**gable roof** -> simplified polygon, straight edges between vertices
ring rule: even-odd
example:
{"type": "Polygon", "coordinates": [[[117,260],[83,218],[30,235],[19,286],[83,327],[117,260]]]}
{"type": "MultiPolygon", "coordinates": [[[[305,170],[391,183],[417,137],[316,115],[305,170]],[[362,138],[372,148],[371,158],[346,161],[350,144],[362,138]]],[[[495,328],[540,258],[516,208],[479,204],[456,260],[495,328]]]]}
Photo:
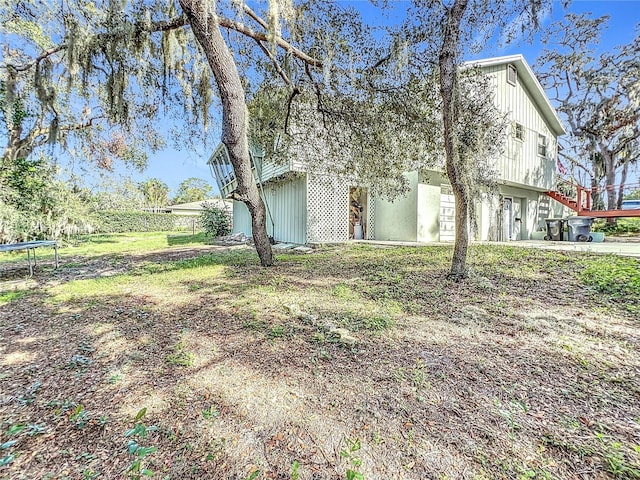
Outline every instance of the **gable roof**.
{"type": "Polygon", "coordinates": [[[551,104],[543,88],[524,58],[521,54],[476,60],[463,63],[463,67],[474,67],[476,66],[481,68],[506,64],[512,64],[516,68],[519,80],[532,96],[533,100],[541,114],[548,123],[551,129],[557,136],[562,135],[567,133],[555,109],[551,104]]]}

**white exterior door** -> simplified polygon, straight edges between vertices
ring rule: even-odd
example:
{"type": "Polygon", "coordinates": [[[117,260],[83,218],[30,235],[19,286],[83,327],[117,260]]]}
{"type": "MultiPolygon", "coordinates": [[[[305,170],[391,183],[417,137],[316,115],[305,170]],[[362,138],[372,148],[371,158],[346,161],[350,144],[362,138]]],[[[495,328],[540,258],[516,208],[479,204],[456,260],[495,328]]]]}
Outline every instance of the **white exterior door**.
{"type": "Polygon", "coordinates": [[[455,240],[455,201],[452,189],[450,185],[441,185],[440,206],[439,229],[440,237],[440,241],[444,242],[453,241],[455,240]]]}
{"type": "Polygon", "coordinates": [[[521,207],[522,203],[521,199],[513,198],[513,228],[512,233],[511,240],[521,240],[522,220],[522,216],[521,207]]]}
{"type": "Polygon", "coordinates": [[[502,237],[504,241],[512,240],[512,238],[514,227],[513,222],[514,224],[513,207],[513,199],[509,197],[504,197],[502,209],[503,213],[502,215],[503,233],[502,237]]]}

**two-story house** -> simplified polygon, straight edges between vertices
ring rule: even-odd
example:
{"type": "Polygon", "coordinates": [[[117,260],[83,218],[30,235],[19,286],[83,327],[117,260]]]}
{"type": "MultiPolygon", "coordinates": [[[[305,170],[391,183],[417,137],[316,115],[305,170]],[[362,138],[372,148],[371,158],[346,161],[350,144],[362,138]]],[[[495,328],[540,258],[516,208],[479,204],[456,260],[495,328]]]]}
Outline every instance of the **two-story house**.
{"type": "MultiPolygon", "coordinates": [[[[406,172],[411,188],[407,195],[392,202],[371,196],[366,187],[349,180],[308,172],[302,163],[293,158],[288,163],[277,165],[264,161],[260,153],[253,151],[255,175],[268,211],[268,231],[277,241],[301,244],[341,242],[360,238],[386,240],[428,242],[453,240],[455,231],[455,209],[451,188],[443,172],[432,170],[406,172]]],[[[497,106],[508,115],[512,128],[506,140],[504,155],[496,159],[499,188],[495,195],[489,195],[476,205],[480,240],[517,240],[530,238],[531,234],[544,226],[544,218],[550,216],[551,200],[543,193],[556,188],[557,150],[557,137],[566,132],[540,84],[521,54],[470,62],[492,78],[497,106]]],[[[208,161],[224,198],[231,195],[236,185],[225,147],[221,145],[208,161]]],[[[234,231],[251,235],[251,222],[248,211],[242,203],[234,201],[233,212],[234,231]]]]}

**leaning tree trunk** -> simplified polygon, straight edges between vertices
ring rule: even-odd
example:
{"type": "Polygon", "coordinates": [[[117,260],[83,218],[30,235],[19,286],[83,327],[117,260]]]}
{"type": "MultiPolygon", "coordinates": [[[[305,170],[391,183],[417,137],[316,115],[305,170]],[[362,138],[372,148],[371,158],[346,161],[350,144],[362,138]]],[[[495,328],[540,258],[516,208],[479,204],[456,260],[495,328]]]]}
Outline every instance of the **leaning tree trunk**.
{"type": "Polygon", "coordinates": [[[451,183],[455,199],[456,219],[456,234],[450,276],[456,279],[460,279],[467,276],[466,260],[469,243],[468,220],[469,198],[469,191],[462,172],[460,171],[461,163],[457,147],[457,138],[455,129],[457,77],[457,56],[459,44],[460,25],[469,0],[456,0],[449,13],[439,57],[440,79],[440,91],[442,98],[442,104],[445,152],[446,159],[445,164],[447,175],[451,183]]]}
{"type": "Polygon", "coordinates": [[[178,0],[186,15],[196,38],[203,49],[215,79],[222,104],[223,115],[222,128],[222,142],[226,146],[238,183],[236,198],[245,203],[251,215],[253,240],[262,265],[270,267],[273,263],[273,255],[266,228],[266,210],[251,170],[247,126],[247,113],[244,90],[235,61],[221,33],[214,14],[210,11],[206,0],[178,0]]]}

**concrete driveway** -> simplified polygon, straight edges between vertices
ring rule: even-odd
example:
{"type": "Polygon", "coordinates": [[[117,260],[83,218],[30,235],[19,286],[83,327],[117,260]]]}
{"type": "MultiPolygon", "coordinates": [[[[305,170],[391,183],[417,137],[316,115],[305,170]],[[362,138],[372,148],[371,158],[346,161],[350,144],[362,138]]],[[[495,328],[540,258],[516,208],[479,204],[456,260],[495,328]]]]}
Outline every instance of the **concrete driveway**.
{"type": "Polygon", "coordinates": [[[634,242],[630,241],[620,242],[607,241],[599,243],[589,242],[561,242],[530,240],[525,241],[503,242],[488,242],[496,244],[553,250],[572,251],[579,251],[606,254],[613,254],[623,256],[640,257],[640,242],[634,242]]]}
{"type": "MultiPolygon", "coordinates": [[[[478,244],[489,244],[553,250],[570,251],[579,251],[604,254],[613,254],[623,256],[640,257],[640,238],[635,239],[612,241],[607,241],[598,243],[592,242],[559,242],[539,240],[534,240],[503,242],[472,242],[478,244]]],[[[391,247],[398,246],[453,245],[453,242],[432,242],[428,243],[416,242],[394,241],[364,240],[355,240],[352,242],[391,247]]]]}

